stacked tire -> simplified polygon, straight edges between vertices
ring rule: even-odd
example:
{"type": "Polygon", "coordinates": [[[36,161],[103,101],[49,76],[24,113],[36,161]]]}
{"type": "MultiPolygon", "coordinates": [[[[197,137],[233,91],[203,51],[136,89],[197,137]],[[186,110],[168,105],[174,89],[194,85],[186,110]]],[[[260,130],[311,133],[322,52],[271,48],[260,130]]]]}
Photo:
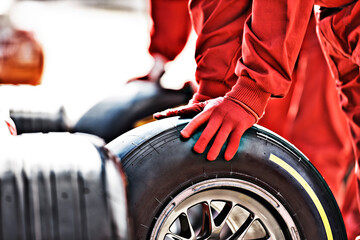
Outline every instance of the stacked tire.
{"type": "Polygon", "coordinates": [[[50,134],[26,134],[18,136],[1,138],[0,163],[0,239],[10,240],[14,239],[21,240],[44,239],[48,240],[111,239],[129,239],[130,230],[127,212],[127,205],[125,187],[125,180],[122,170],[115,157],[110,154],[103,146],[103,141],[96,138],[84,135],[75,135],[67,133],[54,133],[50,134]]]}

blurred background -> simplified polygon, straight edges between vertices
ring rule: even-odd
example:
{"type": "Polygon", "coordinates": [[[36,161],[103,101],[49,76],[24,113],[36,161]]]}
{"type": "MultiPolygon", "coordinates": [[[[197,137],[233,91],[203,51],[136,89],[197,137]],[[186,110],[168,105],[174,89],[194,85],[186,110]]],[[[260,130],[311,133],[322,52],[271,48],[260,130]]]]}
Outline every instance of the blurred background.
{"type": "MultiPolygon", "coordinates": [[[[69,119],[74,122],[93,105],[108,96],[119,93],[127,80],[136,77],[146,74],[152,66],[152,59],[148,53],[149,33],[152,22],[150,18],[147,0],[23,0],[19,1],[1,0],[0,8],[7,9],[7,4],[12,6],[6,11],[13,24],[17,28],[33,32],[35,36],[42,46],[44,53],[44,69],[42,77],[42,84],[38,86],[0,85],[0,108],[8,108],[16,110],[24,110],[52,112],[58,110],[60,106],[64,106],[69,119]]],[[[194,79],[195,68],[194,51],[196,38],[193,32],[185,49],[177,59],[166,66],[166,74],[163,79],[165,87],[177,89],[181,87],[185,81],[194,79]]]]}

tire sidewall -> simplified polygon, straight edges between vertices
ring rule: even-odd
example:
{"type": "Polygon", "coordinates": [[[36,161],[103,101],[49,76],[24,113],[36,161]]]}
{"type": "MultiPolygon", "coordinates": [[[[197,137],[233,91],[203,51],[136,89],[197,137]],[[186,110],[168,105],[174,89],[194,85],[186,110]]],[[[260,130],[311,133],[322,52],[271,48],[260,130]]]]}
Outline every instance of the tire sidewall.
{"type": "MultiPolygon", "coordinates": [[[[320,225],[323,221],[313,201],[303,187],[291,174],[269,159],[271,154],[275,155],[286,162],[302,176],[318,196],[326,211],[334,236],[343,236],[341,228],[342,219],[339,219],[337,206],[331,200],[332,195],[318,174],[302,156],[275,140],[258,135],[253,129],[246,132],[243,137],[237,153],[231,161],[225,161],[222,157],[225,149],[215,161],[206,161],[207,149],[204,154],[196,154],[192,149],[201,132],[196,133],[193,137],[187,140],[181,139],[178,129],[173,129],[154,138],[142,145],[122,160],[124,170],[128,177],[129,191],[130,215],[133,217],[136,239],[149,239],[150,234],[156,220],[163,209],[175,196],[185,189],[202,181],[218,178],[231,178],[243,180],[253,183],[269,192],[279,200],[291,215],[298,229],[301,239],[326,239],[325,227],[320,225]]],[[[347,238],[334,238],[338,240],[347,238]]]]}

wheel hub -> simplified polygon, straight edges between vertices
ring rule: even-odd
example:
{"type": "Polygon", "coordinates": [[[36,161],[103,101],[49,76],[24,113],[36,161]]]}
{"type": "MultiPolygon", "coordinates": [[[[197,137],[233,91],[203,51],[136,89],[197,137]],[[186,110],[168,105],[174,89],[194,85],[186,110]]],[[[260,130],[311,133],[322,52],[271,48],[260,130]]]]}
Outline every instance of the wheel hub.
{"type": "Polygon", "coordinates": [[[258,239],[278,240],[289,239],[298,239],[298,236],[292,233],[298,232],[294,222],[286,209],[274,196],[264,189],[252,183],[243,180],[224,178],[203,181],[188,188],[173,198],[158,217],[151,235],[151,239],[168,240],[182,240],[189,239],[194,240],[198,239],[211,240],[239,239],[243,240],[258,239]]]}

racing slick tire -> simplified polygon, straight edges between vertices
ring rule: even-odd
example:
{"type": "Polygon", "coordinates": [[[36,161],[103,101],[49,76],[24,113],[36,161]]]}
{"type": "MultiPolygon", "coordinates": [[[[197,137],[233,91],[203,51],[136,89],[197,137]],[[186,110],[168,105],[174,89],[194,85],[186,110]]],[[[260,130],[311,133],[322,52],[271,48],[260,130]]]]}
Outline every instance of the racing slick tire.
{"type": "Polygon", "coordinates": [[[128,224],[127,205],[125,191],[125,178],[116,157],[109,153],[104,147],[103,141],[92,136],[78,135],[66,133],[53,133],[49,134],[24,134],[20,136],[12,136],[0,138],[1,147],[0,156],[0,239],[13,240],[26,240],[39,239],[54,240],[105,239],[115,239],[126,240],[130,239],[131,231],[128,224]]]}
{"type": "Polygon", "coordinates": [[[179,132],[190,121],[185,119],[171,118],[147,124],[129,131],[105,146],[120,158],[129,183],[128,191],[129,211],[133,221],[135,239],[167,240],[172,239],[180,240],[189,239],[294,239],[298,240],[329,239],[347,239],[344,224],[337,204],[328,186],[319,173],[302,153],[281,137],[262,127],[256,125],[247,130],[243,136],[237,152],[231,161],[223,160],[224,147],[216,161],[206,161],[207,150],[202,154],[195,153],[192,149],[201,133],[201,129],[189,139],[182,139],[179,132]]]}
{"type": "Polygon", "coordinates": [[[38,133],[61,132],[70,132],[71,130],[70,120],[68,119],[65,108],[62,106],[54,112],[38,112],[22,110],[10,110],[10,118],[14,121],[16,128],[18,134],[31,133],[38,133]]]}
{"type": "Polygon", "coordinates": [[[122,134],[137,126],[153,120],[152,115],[155,112],[185,104],[190,100],[194,92],[193,88],[190,83],[185,83],[182,89],[176,90],[170,89],[166,89],[157,83],[141,81],[134,81],[126,84],[115,96],[110,96],[96,104],[85,113],[77,122],[73,128],[73,132],[79,132],[91,134],[98,136],[108,142],[113,140],[122,134]]]}

